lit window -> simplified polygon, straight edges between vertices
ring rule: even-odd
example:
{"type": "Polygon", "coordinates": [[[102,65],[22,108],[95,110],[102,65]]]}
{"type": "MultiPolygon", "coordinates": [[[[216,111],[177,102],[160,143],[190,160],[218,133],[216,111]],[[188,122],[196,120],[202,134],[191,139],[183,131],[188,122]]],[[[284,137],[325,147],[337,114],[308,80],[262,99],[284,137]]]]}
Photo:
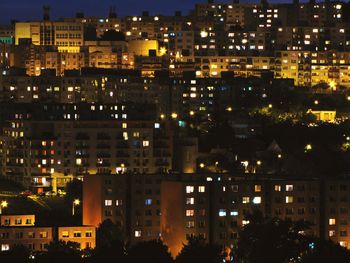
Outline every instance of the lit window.
{"type": "Polygon", "coordinates": [[[195,222],[193,221],[187,221],[186,224],[186,228],[194,228],[195,222]]]}
{"type": "Polygon", "coordinates": [[[47,238],[48,234],[47,232],[40,232],[39,234],[40,238],[47,238]]]}
{"type": "Polygon", "coordinates": [[[232,185],[231,188],[232,192],[238,192],[238,185],[232,185]]]}
{"type": "Polygon", "coordinates": [[[64,238],[68,238],[69,236],[69,231],[62,231],[62,237],[64,238]]]}
{"type": "Polygon", "coordinates": [[[330,230],[329,233],[329,237],[334,237],[336,235],[335,230],[330,230]]]}
{"type": "Polygon", "coordinates": [[[329,225],[335,225],[336,223],[336,219],[334,218],[330,218],[329,221],[329,225]]]}
{"type": "Polygon", "coordinates": [[[136,230],[135,233],[135,237],[141,237],[141,231],[140,230],[136,230]]]}
{"type": "Polygon", "coordinates": [[[112,200],[105,200],[105,206],[112,206],[112,200]]]}
{"type": "Polygon", "coordinates": [[[122,204],[122,200],[120,199],[121,200],[116,200],[116,206],[121,206],[122,204]]]}
{"type": "Polygon", "coordinates": [[[193,205],[194,203],[194,199],[192,196],[191,198],[187,198],[186,200],[186,204],[190,204],[193,205]]]}
{"type": "Polygon", "coordinates": [[[250,221],[248,220],[242,220],[242,225],[244,226],[250,223],[250,221]]]}
{"type": "Polygon", "coordinates": [[[194,186],[186,186],[186,193],[193,193],[194,191],[194,186]]]}
{"type": "Polygon", "coordinates": [[[249,203],[250,202],[250,198],[248,197],[242,197],[242,203],[245,204],[249,203]]]}
{"type": "Polygon", "coordinates": [[[263,199],[259,196],[257,196],[253,198],[252,202],[255,204],[260,204],[261,203],[261,199],[263,199]]]}
{"type": "Polygon", "coordinates": [[[1,244],[1,251],[8,251],[10,248],[9,244],[1,244]]]}
{"type": "Polygon", "coordinates": [[[149,141],[148,140],[144,140],[143,143],[143,147],[148,147],[149,145],[149,141]]]}
{"type": "Polygon", "coordinates": [[[293,203],[293,196],[286,196],[285,201],[287,203],[293,203]]]}
{"type": "Polygon", "coordinates": [[[152,203],[152,199],[146,199],[145,201],[145,205],[151,205],[152,203]]]}
{"type": "Polygon", "coordinates": [[[285,187],[286,191],[293,191],[293,185],[286,185],[286,189],[285,187]]]}
{"type": "Polygon", "coordinates": [[[186,216],[194,216],[194,210],[192,209],[188,210],[186,210],[186,216]]]}
{"type": "Polygon", "coordinates": [[[238,216],[239,212],[238,214],[238,211],[234,211],[236,210],[230,212],[231,217],[232,216],[238,216]]]}
{"type": "Polygon", "coordinates": [[[347,247],[347,242],[345,241],[341,241],[339,242],[340,246],[345,247],[347,247]]]}
{"type": "Polygon", "coordinates": [[[275,185],[274,188],[275,191],[280,192],[281,190],[281,185],[275,185]]]}
{"type": "Polygon", "coordinates": [[[122,123],[122,128],[126,129],[127,127],[127,123],[122,123]]]}
{"type": "Polygon", "coordinates": [[[76,165],[81,165],[82,163],[82,159],[78,158],[76,160],[76,165]]]}
{"type": "Polygon", "coordinates": [[[261,185],[255,185],[254,187],[254,191],[257,192],[261,192],[261,185]]]}
{"type": "Polygon", "coordinates": [[[155,123],[154,126],[154,128],[158,129],[159,127],[160,129],[160,124],[159,123],[155,123]]]}
{"type": "Polygon", "coordinates": [[[226,209],[220,209],[219,212],[219,216],[222,217],[226,216],[226,209]]]}
{"type": "Polygon", "coordinates": [[[205,192],[205,186],[199,186],[198,188],[198,192],[205,192]]]}

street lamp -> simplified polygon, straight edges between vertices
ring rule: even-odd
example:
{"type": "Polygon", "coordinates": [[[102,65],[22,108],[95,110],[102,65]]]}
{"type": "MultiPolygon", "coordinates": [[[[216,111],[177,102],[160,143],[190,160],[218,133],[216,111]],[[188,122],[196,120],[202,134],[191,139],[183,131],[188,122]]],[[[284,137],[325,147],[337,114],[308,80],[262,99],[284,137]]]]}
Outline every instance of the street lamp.
{"type": "Polygon", "coordinates": [[[80,200],[78,199],[76,199],[73,201],[72,212],[73,217],[75,214],[75,206],[81,205],[80,204],[80,200]]]}
{"type": "Polygon", "coordinates": [[[1,201],[0,206],[0,214],[2,214],[2,209],[7,207],[8,206],[8,202],[6,200],[2,200],[4,201],[1,201]]]}

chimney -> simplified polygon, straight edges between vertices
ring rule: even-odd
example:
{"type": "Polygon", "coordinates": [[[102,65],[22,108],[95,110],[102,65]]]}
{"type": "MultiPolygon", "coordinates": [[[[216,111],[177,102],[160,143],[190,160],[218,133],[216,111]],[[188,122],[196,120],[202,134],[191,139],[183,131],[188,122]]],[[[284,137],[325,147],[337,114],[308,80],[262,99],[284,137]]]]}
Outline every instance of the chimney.
{"type": "Polygon", "coordinates": [[[50,6],[44,5],[43,8],[43,20],[46,21],[50,21],[50,6]]]}
{"type": "Polygon", "coordinates": [[[77,12],[76,14],[76,18],[84,18],[84,13],[82,12],[77,12]]]}
{"type": "Polygon", "coordinates": [[[116,18],[117,17],[116,10],[115,6],[111,6],[109,12],[109,18],[116,18]]]}
{"type": "Polygon", "coordinates": [[[175,16],[177,17],[181,17],[182,15],[181,11],[175,11],[175,16]]]}

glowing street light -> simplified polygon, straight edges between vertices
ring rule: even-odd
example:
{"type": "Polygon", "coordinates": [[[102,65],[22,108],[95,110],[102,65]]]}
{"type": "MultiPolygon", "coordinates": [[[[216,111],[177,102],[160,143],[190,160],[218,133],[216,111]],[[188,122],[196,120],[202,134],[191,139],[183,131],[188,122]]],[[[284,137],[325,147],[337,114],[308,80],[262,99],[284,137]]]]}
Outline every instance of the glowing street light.
{"type": "Polygon", "coordinates": [[[166,54],[167,52],[167,51],[166,47],[161,47],[159,51],[160,52],[160,56],[162,56],[166,54]]]}
{"type": "Polygon", "coordinates": [[[203,39],[204,38],[208,37],[208,32],[204,30],[203,29],[200,33],[200,35],[203,39]]]}
{"type": "Polygon", "coordinates": [[[277,156],[280,160],[282,158],[282,154],[278,154],[277,156]]]}
{"type": "Polygon", "coordinates": [[[259,166],[263,163],[259,160],[257,162],[258,167],[259,166]]]}
{"type": "Polygon", "coordinates": [[[304,149],[305,149],[305,152],[311,151],[312,149],[312,145],[311,144],[307,144],[304,149]]]}
{"type": "Polygon", "coordinates": [[[178,114],[174,112],[174,113],[171,114],[171,116],[174,120],[175,119],[178,117],[178,114]]]}
{"type": "Polygon", "coordinates": [[[200,168],[204,168],[205,166],[205,164],[204,163],[200,163],[199,167],[200,165],[200,168]]]}
{"type": "Polygon", "coordinates": [[[4,201],[1,201],[0,206],[0,214],[2,214],[2,209],[8,207],[8,202],[6,200],[2,200],[4,201]]]}
{"type": "Polygon", "coordinates": [[[272,104],[269,104],[268,107],[269,108],[271,109],[273,106],[272,104]]]}
{"type": "Polygon", "coordinates": [[[74,217],[75,213],[75,206],[81,205],[80,204],[80,200],[78,199],[74,199],[72,209],[72,214],[74,217]]]}

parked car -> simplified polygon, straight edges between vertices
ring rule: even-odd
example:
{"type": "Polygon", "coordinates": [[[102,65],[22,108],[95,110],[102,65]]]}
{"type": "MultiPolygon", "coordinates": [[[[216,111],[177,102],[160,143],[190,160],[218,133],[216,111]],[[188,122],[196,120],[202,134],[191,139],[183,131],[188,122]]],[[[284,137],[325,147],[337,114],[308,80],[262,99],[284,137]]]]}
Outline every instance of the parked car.
{"type": "Polygon", "coordinates": [[[20,191],[20,195],[26,197],[34,194],[29,190],[26,190],[21,192],[20,191]]]}
{"type": "Polygon", "coordinates": [[[57,192],[59,196],[65,196],[66,195],[66,191],[59,189],[57,192]]]}
{"type": "Polygon", "coordinates": [[[51,196],[55,196],[58,194],[54,191],[49,191],[44,194],[48,197],[51,196]]]}

